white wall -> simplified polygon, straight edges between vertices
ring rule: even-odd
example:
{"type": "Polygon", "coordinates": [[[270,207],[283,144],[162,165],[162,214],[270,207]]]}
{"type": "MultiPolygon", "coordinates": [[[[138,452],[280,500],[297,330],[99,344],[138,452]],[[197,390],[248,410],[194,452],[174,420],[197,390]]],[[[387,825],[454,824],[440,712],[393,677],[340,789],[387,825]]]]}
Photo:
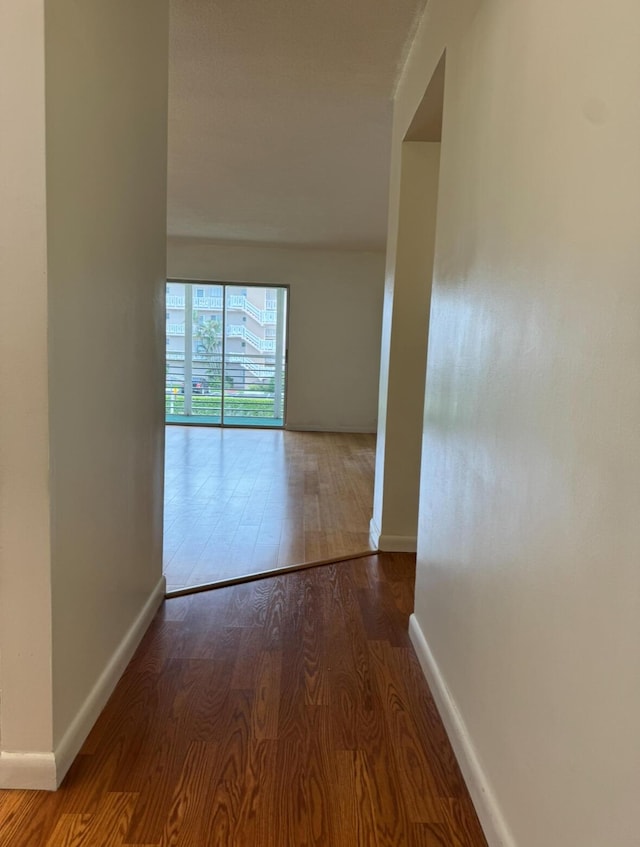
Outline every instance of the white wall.
{"type": "Polygon", "coordinates": [[[219,243],[196,239],[170,238],[168,242],[168,275],[174,278],[290,285],[288,398],[286,426],[292,429],[375,432],[376,423],[380,338],[384,269],[384,253],[319,250],[246,244],[219,243]]]}
{"type": "Polygon", "coordinates": [[[5,317],[0,335],[0,678],[1,703],[0,724],[0,778],[5,770],[8,752],[52,750],[50,639],[51,625],[50,592],[50,547],[48,469],[47,329],[44,104],[44,0],[25,0],[20,3],[0,3],[0,227],[0,311],[5,317]]]}
{"type": "Polygon", "coordinates": [[[0,505],[0,650],[1,654],[0,787],[53,788],[59,783],[162,598],[164,586],[161,559],[163,463],[164,293],[166,250],[166,130],[168,7],[156,0],[95,0],[48,3],[29,1],[0,5],[0,89],[3,126],[0,135],[0,174],[2,179],[0,301],[6,320],[0,339],[0,467],[2,482],[0,505]]]}
{"type": "Polygon", "coordinates": [[[379,401],[379,423],[377,444],[373,511],[371,534],[379,549],[415,552],[417,535],[421,440],[432,276],[433,270],[440,149],[440,142],[404,142],[397,164],[401,166],[390,202],[392,223],[387,253],[379,401]]]}
{"type": "Polygon", "coordinates": [[[492,842],[529,847],[631,847],[638,844],[637,791],[640,780],[640,484],[640,285],[640,61],[640,7],[635,0],[540,2],[485,0],[467,29],[456,29],[475,4],[432,0],[400,88],[394,130],[402,137],[444,46],[448,46],[438,228],[428,364],[414,637],[454,729],[457,711],[466,731],[455,738],[469,774],[484,781],[484,796],[474,788],[492,842]]]}
{"type": "Polygon", "coordinates": [[[168,9],[156,0],[93,0],[80,4],[71,0],[48,4],[46,24],[48,237],[51,445],[54,743],[58,744],[161,578],[163,471],[164,278],[165,274],[166,148],[168,9]]]}

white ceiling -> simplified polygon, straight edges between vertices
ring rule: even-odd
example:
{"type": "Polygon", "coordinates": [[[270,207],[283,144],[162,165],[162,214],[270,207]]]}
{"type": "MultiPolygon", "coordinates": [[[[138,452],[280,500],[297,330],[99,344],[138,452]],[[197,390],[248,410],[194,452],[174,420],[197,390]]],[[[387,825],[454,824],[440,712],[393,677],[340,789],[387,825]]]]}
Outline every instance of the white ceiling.
{"type": "Polygon", "coordinates": [[[416,23],[427,0],[171,0],[169,111],[169,235],[215,239],[333,247],[345,249],[383,249],[385,241],[392,96],[416,23]]]}

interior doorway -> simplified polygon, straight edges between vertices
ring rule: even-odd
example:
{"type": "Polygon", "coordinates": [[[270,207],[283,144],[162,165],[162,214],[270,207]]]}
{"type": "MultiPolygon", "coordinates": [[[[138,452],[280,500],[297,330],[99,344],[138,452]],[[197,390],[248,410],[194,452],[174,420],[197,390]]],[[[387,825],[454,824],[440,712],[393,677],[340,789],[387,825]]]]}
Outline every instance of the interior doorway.
{"type": "Polygon", "coordinates": [[[286,414],[288,289],[284,286],[266,286],[178,280],[168,280],[166,295],[166,422],[170,424],[187,424],[235,427],[284,427],[286,414]]]}
{"type": "Polygon", "coordinates": [[[167,428],[165,476],[164,569],[169,593],[199,586],[226,584],[323,561],[357,557],[374,551],[368,527],[372,507],[375,434],[288,431],[265,427],[252,429],[171,426],[167,428]]]}

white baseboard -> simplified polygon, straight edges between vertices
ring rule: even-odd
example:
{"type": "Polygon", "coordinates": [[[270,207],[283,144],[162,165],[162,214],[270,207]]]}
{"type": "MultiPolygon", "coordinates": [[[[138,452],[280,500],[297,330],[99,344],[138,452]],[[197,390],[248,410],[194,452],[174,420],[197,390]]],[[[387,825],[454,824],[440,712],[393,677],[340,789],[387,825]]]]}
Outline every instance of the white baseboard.
{"type": "Polygon", "coordinates": [[[72,722],[54,752],[36,753],[0,752],[0,788],[54,790],[58,788],[94,724],[107,702],[164,598],[166,587],[166,581],[163,575],[112,656],[72,722]]]}
{"type": "Polygon", "coordinates": [[[409,623],[409,635],[432,693],[487,840],[489,847],[518,847],[507,825],[490,783],[483,769],[466,726],[419,624],[413,613],[409,623]]]}
{"type": "Polygon", "coordinates": [[[166,578],[162,576],[100,676],[75,718],[69,727],[55,751],[57,789],[90,731],[102,711],[162,602],[166,592],[166,578]]]}
{"type": "Polygon", "coordinates": [[[370,519],[369,532],[371,540],[374,545],[379,551],[388,552],[402,552],[415,553],[417,550],[417,540],[416,536],[402,536],[382,534],[374,518],[370,519]]]}
{"type": "Polygon", "coordinates": [[[325,426],[317,425],[301,425],[288,423],[284,428],[288,431],[315,432],[340,432],[358,434],[377,434],[377,428],[365,427],[339,426],[329,425],[325,426]]]}
{"type": "Polygon", "coordinates": [[[400,552],[415,553],[417,550],[417,540],[416,536],[401,536],[381,534],[378,539],[378,550],[386,552],[400,552]]]}
{"type": "Polygon", "coordinates": [[[10,789],[14,788],[38,790],[52,790],[56,788],[56,765],[54,753],[26,753],[0,752],[0,789],[10,789]]]}
{"type": "Polygon", "coordinates": [[[417,538],[414,536],[401,536],[382,534],[379,536],[377,546],[380,551],[389,552],[400,552],[415,553],[417,550],[417,538]]]}

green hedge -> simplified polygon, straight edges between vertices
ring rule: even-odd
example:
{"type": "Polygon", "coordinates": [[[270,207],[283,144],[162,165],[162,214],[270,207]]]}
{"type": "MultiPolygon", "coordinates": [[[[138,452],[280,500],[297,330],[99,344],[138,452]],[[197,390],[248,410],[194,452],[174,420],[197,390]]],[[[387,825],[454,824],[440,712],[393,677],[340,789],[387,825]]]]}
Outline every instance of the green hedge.
{"type": "MultiPolygon", "coordinates": [[[[269,397],[234,396],[225,398],[225,414],[237,417],[252,417],[265,418],[274,417],[274,399],[269,397]]],[[[203,415],[219,416],[221,409],[221,396],[203,395],[192,395],[192,415],[203,415]]],[[[166,394],[166,414],[179,415],[184,414],[184,394],[166,394]]]]}

